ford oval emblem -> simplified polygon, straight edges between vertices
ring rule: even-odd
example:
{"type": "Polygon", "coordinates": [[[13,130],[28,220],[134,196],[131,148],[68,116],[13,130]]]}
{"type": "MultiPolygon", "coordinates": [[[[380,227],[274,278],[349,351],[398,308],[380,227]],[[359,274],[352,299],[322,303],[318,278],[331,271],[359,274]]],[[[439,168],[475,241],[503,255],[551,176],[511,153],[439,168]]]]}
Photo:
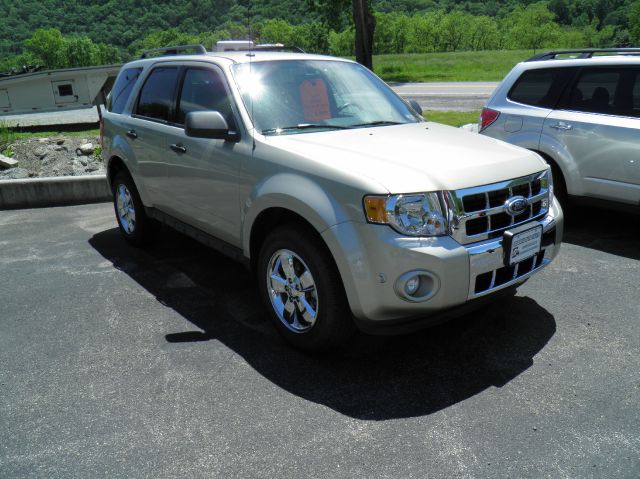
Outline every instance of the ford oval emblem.
{"type": "Polygon", "coordinates": [[[506,212],[512,216],[516,216],[522,213],[528,208],[529,202],[525,197],[521,196],[515,196],[510,198],[506,201],[504,205],[506,212]]]}

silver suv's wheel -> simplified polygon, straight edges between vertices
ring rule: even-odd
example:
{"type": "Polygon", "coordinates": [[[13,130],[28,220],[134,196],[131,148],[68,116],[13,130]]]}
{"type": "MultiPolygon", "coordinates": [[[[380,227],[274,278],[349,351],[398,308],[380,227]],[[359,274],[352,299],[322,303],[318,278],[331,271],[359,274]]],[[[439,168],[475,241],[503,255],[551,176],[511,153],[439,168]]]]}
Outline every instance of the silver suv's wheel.
{"type": "Polygon", "coordinates": [[[121,225],[125,233],[129,234],[133,234],[135,230],[136,218],[135,206],[130,193],[125,184],[119,184],[116,193],[115,191],[116,203],[116,209],[120,225],[121,225]]]}
{"type": "Polygon", "coordinates": [[[141,246],[150,242],[153,238],[157,229],[156,223],[151,219],[146,216],[145,211],[134,182],[126,171],[119,171],[114,177],[112,182],[115,212],[121,234],[128,242],[136,246],[141,246]]]}
{"type": "Polygon", "coordinates": [[[337,268],[326,246],[316,232],[308,227],[296,224],[280,226],[268,235],[261,248],[257,266],[258,282],[263,300],[276,327],[285,339],[298,348],[308,350],[319,350],[337,346],[346,340],[354,331],[354,323],[337,268]]]}
{"type": "Polygon", "coordinates": [[[318,295],[314,278],[305,262],[295,253],[287,249],[282,249],[275,252],[271,257],[267,271],[268,277],[269,293],[272,305],[278,317],[287,328],[296,333],[304,333],[313,327],[316,321],[319,309],[318,295]]]}

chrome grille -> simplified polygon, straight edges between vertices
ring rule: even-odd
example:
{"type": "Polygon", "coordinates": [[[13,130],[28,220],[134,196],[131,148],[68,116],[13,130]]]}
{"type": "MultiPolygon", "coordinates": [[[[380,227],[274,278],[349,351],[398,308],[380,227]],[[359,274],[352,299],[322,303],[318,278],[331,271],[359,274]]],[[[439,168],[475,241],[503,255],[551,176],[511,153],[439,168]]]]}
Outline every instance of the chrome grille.
{"type": "Polygon", "coordinates": [[[549,196],[547,170],[536,174],[498,183],[448,192],[447,197],[452,212],[451,225],[452,236],[461,244],[467,244],[494,238],[500,237],[505,230],[542,217],[547,214],[549,207],[549,196]],[[506,205],[507,201],[519,195],[527,200],[526,208],[518,214],[509,214],[506,205]]]}

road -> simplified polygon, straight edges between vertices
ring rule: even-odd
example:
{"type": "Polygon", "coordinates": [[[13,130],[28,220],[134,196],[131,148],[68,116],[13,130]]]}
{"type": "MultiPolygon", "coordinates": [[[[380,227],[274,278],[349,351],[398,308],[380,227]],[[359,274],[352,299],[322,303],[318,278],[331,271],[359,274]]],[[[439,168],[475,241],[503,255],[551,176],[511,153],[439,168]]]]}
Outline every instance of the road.
{"type": "Polygon", "coordinates": [[[393,84],[392,87],[399,95],[408,100],[416,100],[424,110],[467,111],[480,110],[484,105],[491,94],[498,85],[498,82],[432,82],[428,83],[413,83],[393,84]]]}
{"type": "Polygon", "coordinates": [[[345,349],[326,356],[306,356],[287,347],[267,322],[252,279],[241,266],[176,233],[165,231],[156,246],[144,251],[128,247],[117,233],[111,205],[98,205],[0,212],[0,477],[126,478],[130,477],[497,478],[636,478],[640,467],[640,311],[637,282],[640,273],[639,226],[624,215],[588,211],[569,222],[566,241],[556,262],[521,287],[517,296],[482,313],[413,335],[388,338],[356,336],[345,349]]]}
{"type": "MultiPolygon", "coordinates": [[[[498,83],[493,82],[434,82],[432,83],[415,83],[393,84],[392,88],[405,99],[418,101],[423,109],[461,111],[480,110],[498,83]]],[[[0,116],[0,120],[12,125],[28,126],[59,125],[97,122],[99,117],[95,107],[91,109],[22,115],[8,115],[0,116]]]]}

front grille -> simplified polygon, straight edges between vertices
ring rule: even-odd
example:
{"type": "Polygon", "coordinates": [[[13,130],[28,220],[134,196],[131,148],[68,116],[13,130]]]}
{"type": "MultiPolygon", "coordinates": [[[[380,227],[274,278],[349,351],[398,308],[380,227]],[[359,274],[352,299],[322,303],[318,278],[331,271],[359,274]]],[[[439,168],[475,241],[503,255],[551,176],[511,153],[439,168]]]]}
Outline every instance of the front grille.
{"type": "Polygon", "coordinates": [[[479,294],[506,284],[519,278],[529,273],[542,266],[545,253],[543,249],[540,253],[517,264],[510,266],[505,266],[498,269],[480,274],[476,277],[474,293],[479,294]]]}
{"type": "Polygon", "coordinates": [[[452,222],[452,235],[462,245],[499,237],[509,228],[540,218],[548,212],[548,194],[547,181],[545,176],[546,172],[536,174],[504,182],[477,187],[463,189],[449,192],[449,197],[455,217],[452,222]],[[527,199],[528,205],[520,214],[513,216],[507,212],[505,202],[515,196],[521,196],[527,199]]]}

